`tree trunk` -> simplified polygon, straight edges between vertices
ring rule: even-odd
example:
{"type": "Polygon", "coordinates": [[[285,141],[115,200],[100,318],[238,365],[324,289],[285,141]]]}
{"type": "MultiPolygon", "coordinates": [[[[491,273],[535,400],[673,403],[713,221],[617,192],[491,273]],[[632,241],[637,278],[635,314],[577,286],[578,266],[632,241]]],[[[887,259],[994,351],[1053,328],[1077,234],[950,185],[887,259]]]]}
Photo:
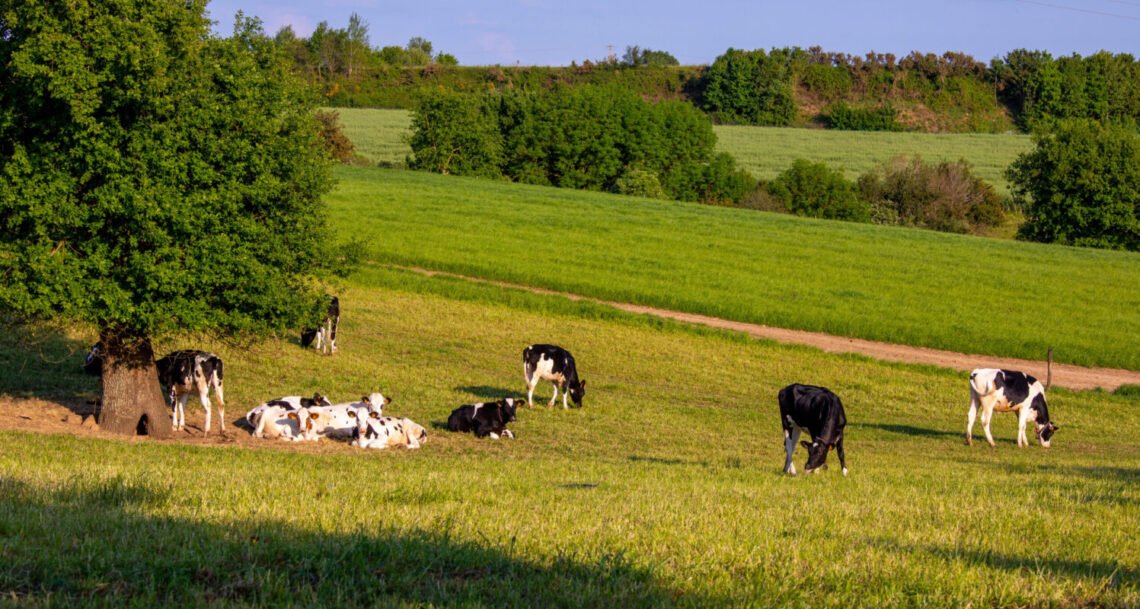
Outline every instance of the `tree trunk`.
{"type": "Polygon", "coordinates": [[[98,420],[101,429],[124,435],[148,435],[160,438],[170,437],[172,431],[171,414],[159,384],[152,345],[148,337],[134,337],[106,328],[101,337],[103,356],[102,381],[102,406],[98,420]]]}

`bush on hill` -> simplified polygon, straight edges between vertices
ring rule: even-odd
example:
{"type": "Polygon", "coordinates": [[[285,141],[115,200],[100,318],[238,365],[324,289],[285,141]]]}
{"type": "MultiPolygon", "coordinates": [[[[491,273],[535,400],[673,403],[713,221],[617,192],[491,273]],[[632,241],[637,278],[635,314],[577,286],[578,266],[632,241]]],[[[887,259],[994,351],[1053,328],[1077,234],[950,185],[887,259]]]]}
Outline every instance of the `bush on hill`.
{"type": "Polygon", "coordinates": [[[897,121],[897,111],[889,104],[880,108],[858,108],[841,101],[828,107],[822,116],[824,122],[829,128],[841,130],[884,131],[901,131],[902,127],[897,121]]]}
{"type": "Polygon", "coordinates": [[[1086,119],[1060,122],[1050,133],[1042,132],[1036,135],[1036,149],[1019,157],[1009,169],[1007,175],[1013,187],[1015,201],[1025,205],[1027,219],[1019,232],[1019,237],[1027,240],[1093,247],[1140,251],[1140,140],[1134,124],[1102,124],[1086,119]]]}
{"type": "Polygon", "coordinates": [[[866,222],[871,219],[868,203],[860,199],[854,185],[846,179],[840,171],[829,169],[824,163],[815,163],[799,158],[793,165],[768,184],[767,189],[769,193],[783,202],[786,209],[793,214],[812,217],[866,222]]]}
{"type": "Polygon", "coordinates": [[[958,233],[979,232],[984,228],[1000,225],[1005,218],[1000,199],[992,186],[972,174],[969,164],[964,160],[929,165],[918,158],[909,159],[900,157],[860,177],[857,185],[863,200],[869,203],[872,221],[879,224],[893,224],[958,233]]]}

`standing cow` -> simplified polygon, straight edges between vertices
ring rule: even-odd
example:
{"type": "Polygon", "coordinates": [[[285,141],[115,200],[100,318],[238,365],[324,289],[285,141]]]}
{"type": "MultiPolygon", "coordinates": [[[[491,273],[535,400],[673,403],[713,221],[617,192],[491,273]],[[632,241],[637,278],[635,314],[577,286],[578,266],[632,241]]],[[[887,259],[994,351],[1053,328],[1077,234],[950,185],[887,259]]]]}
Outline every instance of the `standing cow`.
{"type": "Polygon", "coordinates": [[[570,353],[561,347],[545,344],[536,344],[525,347],[523,354],[524,376],[527,384],[528,394],[527,401],[528,407],[533,407],[533,391],[540,380],[546,380],[553,383],[554,391],[548,406],[554,406],[559,389],[563,389],[563,401],[564,409],[568,408],[567,393],[576,406],[580,408],[585,392],[586,380],[579,380],[574,358],[570,353]]]}
{"type": "Polygon", "coordinates": [[[994,446],[990,425],[993,411],[1005,412],[1018,411],[1018,434],[1017,443],[1019,447],[1029,445],[1026,433],[1026,423],[1032,416],[1036,425],[1036,435],[1042,447],[1048,448],[1053,434],[1059,427],[1050,421],[1043,386],[1037,379],[1022,372],[1000,369],[974,369],[970,375],[970,405],[968,413],[967,443],[972,446],[972,431],[980,405],[982,411],[981,420],[988,444],[994,446]]]}
{"type": "Polygon", "coordinates": [[[840,460],[843,475],[847,475],[843,439],[843,434],[846,423],[845,411],[839,397],[826,388],[811,385],[791,384],[780,390],[778,396],[781,418],[785,439],[786,458],[784,471],[792,475],[797,474],[791,457],[802,429],[810,435],[812,442],[800,442],[808,450],[808,460],[804,467],[805,473],[817,473],[821,467],[826,467],[826,459],[829,451],[834,447],[840,460]]]}
{"type": "Polygon", "coordinates": [[[312,346],[321,353],[334,354],[337,350],[336,341],[340,315],[339,298],[334,296],[331,300],[326,318],[320,327],[302,330],[301,346],[307,348],[312,346]]]}
{"type": "Polygon", "coordinates": [[[172,410],[172,422],[174,430],[184,429],[185,419],[185,406],[192,392],[196,392],[199,397],[205,411],[204,435],[208,435],[211,427],[211,404],[209,393],[212,387],[217,398],[221,432],[225,432],[225,422],[223,388],[223,363],[220,357],[212,353],[196,350],[182,350],[173,352],[158,360],[156,364],[160,384],[167,388],[172,410]]]}

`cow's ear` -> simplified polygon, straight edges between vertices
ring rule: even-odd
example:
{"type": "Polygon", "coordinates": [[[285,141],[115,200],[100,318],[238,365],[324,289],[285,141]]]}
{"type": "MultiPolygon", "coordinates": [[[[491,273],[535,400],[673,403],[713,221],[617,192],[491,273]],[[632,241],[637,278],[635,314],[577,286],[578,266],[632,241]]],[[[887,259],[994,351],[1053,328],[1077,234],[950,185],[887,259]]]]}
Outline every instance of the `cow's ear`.
{"type": "Polygon", "coordinates": [[[291,411],[287,414],[287,418],[294,420],[298,420],[298,416],[296,411],[291,411]]]}
{"type": "Polygon", "coordinates": [[[385,395],[384,401],[384,405],[387,405],[391,403],[391,398],[386,396],[385,395]]]}
{"type": "Polygon", "coordinates": [[[357,414],[355,410],[349,409],[347,412],[347,416],[350,418],[356,419],[357,418],[357,414]]]}
{"type": "Polygon", "coordinates": [[[586,381],[584,380],[583,379],[580,383],[580,386],[583,390],[586,386],[586,381]]]}
{"type": "Polygon", "coordinates": [[[1049,424],[1053,431],[1055,431],[1060,428],[1059,427],[1059,426],[1051,422],[1049,424]]]}
{"type": "Polygon", "coordinates": [[[370,418],[378,419],[382,416],[380,414],[374,411],[373,411],[369,413],[370,418]]]}
{"type": "Polygon", "coordinates": [[[802,441],[800,442],[803,447],[809,449],[811,448],[811,444],[810,444],[806,441],[802,441]]]}
{"type": "Polygon", "coordinates": [[[371,402],[370,397],[366,395],[361,398],[361,400],[363,403],[371,405],[371,402]]]}

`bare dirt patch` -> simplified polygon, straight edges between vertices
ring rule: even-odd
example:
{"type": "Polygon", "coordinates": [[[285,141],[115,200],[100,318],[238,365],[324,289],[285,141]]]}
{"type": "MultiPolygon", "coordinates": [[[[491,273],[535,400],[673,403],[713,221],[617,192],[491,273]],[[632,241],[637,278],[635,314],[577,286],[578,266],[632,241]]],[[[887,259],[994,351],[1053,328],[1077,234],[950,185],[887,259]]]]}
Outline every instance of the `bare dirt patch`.
{"type": "MultiPolygon", "coordinates": [[[[1047,364],[1044,360],[1038,361],[962,353],[837,336],[815,332],[791,330],[651,307],[591,298],[574,294],[420,268],[392,266],[399,269],[412,271],[429,276],[445,276],[529,291],[535,293],[560,296],[573,300],[599,303],[632,313],[651,315],[683,322],[744,333],[750,336],[786,343],[806,345],[831,353],[854,353],[885,361],[915,364],[925,364],[965,371],[981,368],[1000,368],[1018,370],[1031,374],[1044,382],[1047,376],[1047,364]]],[[[1140,385],[1140,372],[1113,368],[1096,368],[1054,363],[1052,367],[1052,385],[1077,390],[1101,389],[1113,391],[1123,384],[1140,385]]]]}

